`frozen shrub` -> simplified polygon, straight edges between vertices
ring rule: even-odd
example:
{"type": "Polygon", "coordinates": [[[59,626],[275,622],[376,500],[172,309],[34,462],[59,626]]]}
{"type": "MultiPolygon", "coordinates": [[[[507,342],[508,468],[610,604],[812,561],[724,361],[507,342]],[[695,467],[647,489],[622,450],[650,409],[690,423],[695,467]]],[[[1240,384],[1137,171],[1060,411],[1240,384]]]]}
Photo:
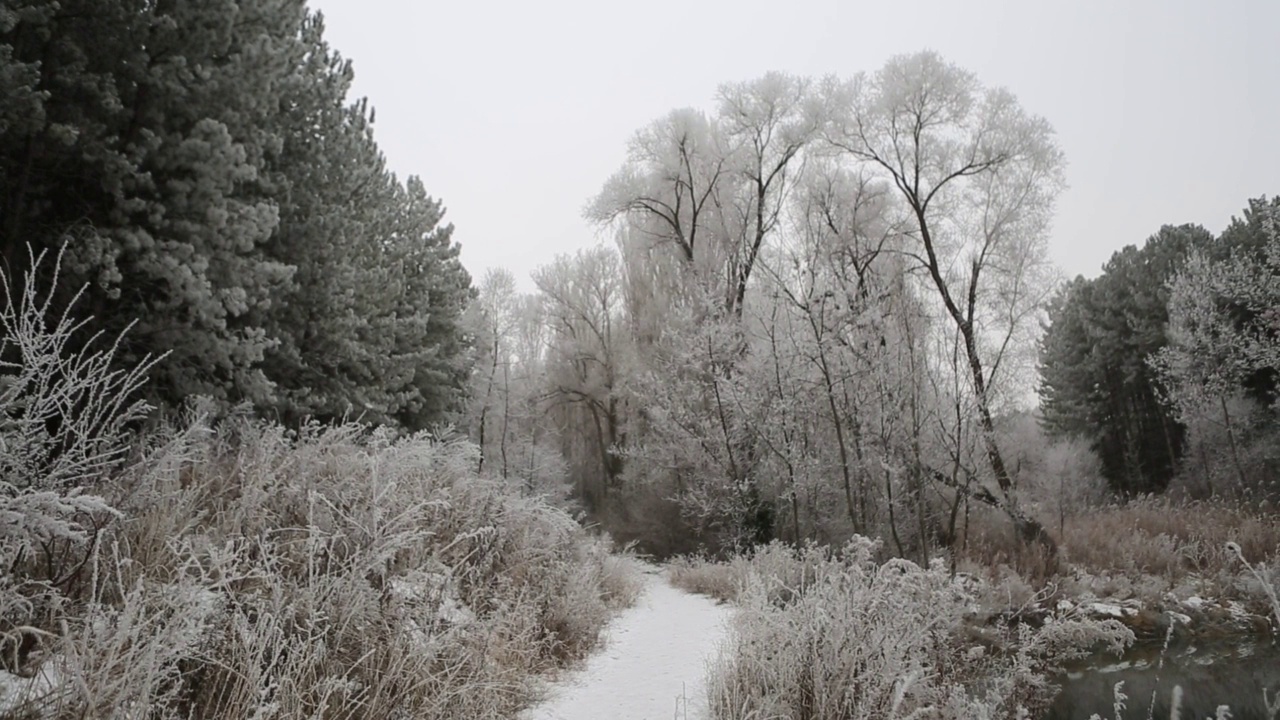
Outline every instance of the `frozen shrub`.
{"type": "MultiPolygon", "coordinates": [[[[0,561],[10,569],[28,562],[45,567],[47,577],[41,578],[58,585],[67,580],[64,563],[54,557],[81,561],[99,523],[107,522],[115,513],[102,497],[92,492],[92,486],[118,466],[128,448],[127,425],[145,414],[147,406],[127,399],[143,383],[145,367],[132,372],[112,371],[115,345],[101,347],[100,338],[80,338],[82,326],[67,313],[54,314],[51,292],[42,296],[35,278],[46,258],[44,254],[34,259],[19,292],[4,275],[0,275],[3,304],[0,308],[0,561]],[[66,351],[75,343],[85,348],[74,355],[66,351]]],[[[52,271],[56,282],[59,266],[57,260],[52,271]]]]}
{"type": "Polygon", "coordinates": [[[475,476],[477,448],[421,435],[403,437],[355,424],[285,429],[238,412],[214,422],[208,404],[196,403],[179,425],[137,437],[129,430],[146,408],[128,400],[143,374],[111,371],[111,350],[70,352],[67,345],[78,327],[66,314],[49,324],[50,307],[27,281],[23,296],[0,313],[4,346],[0,350],[0,563],[0,717],[295,718],[507,718],[532,697],[531,675],[588,653],[612,611],[635,598],[634,567],[609,555],[606,540],[591,537],[568,514],[501,482],[475,476]]]}
{"type": "Polygon", "coordinates": [[[1021,708],[1038,706],[1052,695],[1048,678],[1063,660],[1080,655],[1100,644],[1119,650],[1133,636],[1115,621],[1062,620],[1036,628],[1025,625],[997,628],[986,644],[971,639],[964,620],[974,598],[937,563],[925,569],[901,558],[877,564],[872,541],[857,537],[838,552],[824,558],[809,552],[793,555],[805,567],[802,580],[783,583],[762,573],[748,573],[729,641],[711,671],[710,700],[714,716],[720,720],[782,717],[798,719],[911,717],[934,718],[1018,717],[1021,708]],[[790,586],[790,594],[771,592],[770,587],[790,586]]]}
{"type": "Polygon", "coordinates": [[[63,713],[107,716],[111,708],[132,707],[150,717],[362,718],[367,717],[501,717],[531,699],[530,675],[587,653],[613,609],[635,597],[629,566],[613,563],[604,540],[593,539],[567,515],[498,482],[474,476],[474,446],[417,436],[397,440],[359,426],[309,427],[296,434],[243,417],[208,426],[197,414],[185,428],[151,440],[139,463],[103,488],[125,518],[104,531],[101,551],[94,555],[84,593],[59,598],[43,652],[30,658],[24,672],[50,667],[66,680],[59,695],[43,699],[63,713]]]}
{"type": "MultiPolygon", "coordinates": [[[[54,307],[52,290],[42,290],[38,280],[48,260],[47,253],[34,257],[20,285],[0,274],[0,442],[0,566],[5,574],[0,590],[0,672],[17,673],[46,632],[39,620],[58,608],[67,589],[83,582],[85,568],[97,549],[100,532],[119,515],[100,488],[102,481],[121,466],[129,450],[129,425],[144,416],[148,406],[129,398],[144,382],[147,364],[128,372],[112,369],[117,346],[98,336],[84,337],[83,326],[71,316],[79,294],[60,312],[54,307]]],[[[48,272],[56,285],[61,259],[59,254],[48,272]]]]}

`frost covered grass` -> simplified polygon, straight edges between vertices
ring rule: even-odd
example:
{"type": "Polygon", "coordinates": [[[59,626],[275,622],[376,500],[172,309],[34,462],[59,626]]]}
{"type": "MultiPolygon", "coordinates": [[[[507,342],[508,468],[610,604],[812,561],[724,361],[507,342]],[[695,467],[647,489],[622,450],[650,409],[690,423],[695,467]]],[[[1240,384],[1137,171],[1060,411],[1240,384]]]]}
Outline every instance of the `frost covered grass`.
{"type": "Polygon", "coordinates": [[[629,568],[560,511],[473,475],[475,448],[417,437],[397,440],[354,426],[309,428],[294,437],[277,427],[242,418],[211,425],[197,417],[183,429],[152,438],[136,465],[100,489],[123,519],[108,525],[78,551],[61,544],[23,559],[4,591],[5,671],[20,677],[52,672],[60,679],[30,703],[36,714],[110,716],[114,708],[137,708],[138,717],[362,718],[367,717],[504,717],[530,699],[529,676],[585,655],[613,610],[635,599],[629,568]],[[62,559],[82,554],[86,564],[73,582],[55,583],[68,572],[62,559]]]}
{"type": "Polygon", "coordinates": [[[83,340],[67,316],[52,318],[32,290],[6,307],[0,353],[0,640],[0,716],[18,718],[506,718],[533,697],[532,675],[586,655],[614,610],[633,601],[638,585],[629,563],[611,556],[606,540],[591,537],[567,514],[498,481],[476,477],[476,447],[419,436],[400,437],[354,424],[288,430],[238,413],[216,420],[197,404],[179,424],[143,433],[138,427],[145,407],[126,401],[142,377],[109,373],[112,348],[90,344],[69,362],[65,344],[83,340]]]}
{"type": "Polygon", "coordinates": [[[727,602],[735,601],[741,591],[745,578],[741,566],[743,560],[737,559],[722,563],[710,561],[693,556],[678,556],[667,563],[667,576],[672,585],[685,591],[704,595],[727,602]]]}
{"type": "Polygon", "coordinates": [[[1184,599],[1189,595],[1242,603],[1254,615],[1265,618],[1274,614],[1274,598],[1280,588],[1280,518],[1273,511],[1244,507],[1237,504],[1202,501],[1185,503],[1147,499],[1107,508],[1069,520],[1062,541],[1077,576],[1063,585],[1065,590],[1076,584],[1097,595],[1131,596],[1153,604],[1171,595],[1184,599]]]}
{"type": "Polygon", "coordinates": [[[713,716],[719,720],[917,717],[926,718],[1022,717],[1018,713],[1045,703],[1052,696],[1051,675],[1065,661],[1102,647],[1119,652],[1133,637],[1118,621],[1065,617],[1034,627],[1027,624],[1003,625],[975,635],[966,621],[976,597],[964,583],[955,581],[940,561],[925,569],[901,558],[878,564],[873,542],[857,537],[837,552],[815,547],[794,550],[773,546],[737,564],[744,571],[729,642],[710,671],[709,692],[713,716]]]}
{"type": "Polygon", "coordinates": [[[768,592],[775,601],[802,590],[813,581],[818,566],[828,561],[833,553],[828,547],[811,544],[796,550],[778,541],[746,550],[723,561],[716,561],[696,556],[678,556],[667,563],[667,571],[670,584],[687,591],[705,595],[727,602],[737,601],[749,583],[754,579],[765,578],[768,592]]]}
{"type": "Polygon", "coordinates": [[[1236,502],[1208,501],[1181,502],[1163,498],[1143,498],[1124,503],[1106,505],[1066,517],[1060,528],[1054,528],[1060,551],[1058,561],[1050,564],[1038,548],[1026,548],[997,516],[975,511],[959,546],[954,548],[957,569],[1009,586],[1020,586],[1021,596],[1044,592],[1075,601],[1107,600],[1131,602],[1150,609],[1166,608],[1179,611],[1197,611],[1196,603],[1206,599],[1223,608],[1235,602],[1259,619],[1273,614],[1270,595],[1276,592],[1280,566],[1280,518],[1268,506],[1246,506],[1236,502]]]}
{"type": "Polygon", "coordinates": [[[1246,561],[1254,563],[1272,560],[1280,550],[1280,517],[1272,510],[1252,510],[1233,503],[1202,501],[1182,503],[1151,498],[1103,508],[1068,519],[1062,540],[1075,564],[1092,572],[1140,572],[1167,577],[1176,577],[1191,572],[1207,576],[1221,573],[1234,574],[1242,570],[1234,552],[1227,550],[1228,543],[1236,543],[1246,561]]]}
{"type": "Polygon", "coordinates": [[[644,582],[637,565],[639,561],[625,548],[603,555],[598,565],[593,562],[590,566],[594,572],[598,572],[598,583],[602,597],[612,611],[632,606],[638,600],[644,589],[644,582]]]}

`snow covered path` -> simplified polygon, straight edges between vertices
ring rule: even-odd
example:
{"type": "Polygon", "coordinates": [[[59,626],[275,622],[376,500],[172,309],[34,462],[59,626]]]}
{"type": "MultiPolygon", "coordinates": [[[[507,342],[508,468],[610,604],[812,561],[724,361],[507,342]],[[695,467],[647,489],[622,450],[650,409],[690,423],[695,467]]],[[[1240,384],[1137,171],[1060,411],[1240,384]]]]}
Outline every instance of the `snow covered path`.
{"type": "Polygon", "coordinates": [[[704,596],[693,595],[672,587],[655,567],[645,566],[645,590],[634,606],[617,617],[605,630],[601,649],[588,659],[583,669],[568,673],[550,687],[546,701],[520,715],[523,720],[700,720],[706,718],[705,664],[714,657],[726,632],[730,608],[704,596]]]}

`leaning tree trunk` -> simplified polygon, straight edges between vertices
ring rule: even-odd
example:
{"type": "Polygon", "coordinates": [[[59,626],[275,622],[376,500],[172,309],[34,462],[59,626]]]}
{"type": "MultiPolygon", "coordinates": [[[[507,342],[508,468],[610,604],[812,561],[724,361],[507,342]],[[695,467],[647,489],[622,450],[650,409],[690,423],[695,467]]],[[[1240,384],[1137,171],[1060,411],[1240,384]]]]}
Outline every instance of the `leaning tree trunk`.
{"type": "Polygon", "coordinates": [[[985,452],[1001,493],[997,506],[1010,517],[1020,538],[1026,544],[1037,544],[1044,549],[1051,564],[1056,564],[1057,546],[1050,534],[1037,520],[1024,514],[1017,506],[1012,493],[1013,483],[997,443],[994,423],[990,408],[985,373],[978,349],[974,322],[979,276],[983,267],[974,259],[968,285],[964,311],[956,302],[942,274],[929,226],[922,205],[916,204],[914,208],[927,258],[929,274],[950,316],[961,334],[973,384],[985,452]]]}

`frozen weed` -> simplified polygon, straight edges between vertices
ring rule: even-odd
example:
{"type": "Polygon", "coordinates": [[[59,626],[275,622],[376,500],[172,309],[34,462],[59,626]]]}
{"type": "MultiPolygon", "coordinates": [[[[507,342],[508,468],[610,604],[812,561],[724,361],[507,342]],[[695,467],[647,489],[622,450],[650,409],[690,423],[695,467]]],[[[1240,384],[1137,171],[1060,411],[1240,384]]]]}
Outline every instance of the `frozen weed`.
{"type": "Polygon", "coordinates": [[[1081,655],[1100,644],[1118,650],[1133,638],[1119,622],[1067,619],[1034,628],[1020,624],[998,629],[998,642],[993,645],[972,641],[963,624],[973,597],[953,580],[940,562],[926,569],[900,558],[877,564],[873,542],[857,537],[838,552],[824,555],[815,550],[792,551],[791,562],[781,561],[779,547],[761,556],[760,564],[793,573],[785,580],[762,571],[747,573],[729,642],[712,669],[709,684],[713,716],[721,720],[751,718],[848,718],[921,717],[938,718],[1015,717],[1051,698],[1050,675],[1064,660],[1081,655]]]}
{"type": "Polygon", "coordinates": [[[592,537],[564,512],[475,473],[477,448],[469,444],[440,442],[427,435],[404,437],[354,424],[287,429],[238,413],[214,422],[208,406],[196,403],[178,426],[136,435],[145,407],[130,400],[146,368],[125,374],[110,370],[113,349],[64,352],[80,327],[66,315],[51,320],[48,304],[31,281],[0,313],[0,683],[0,716],[27,718],[378,718],[507,718],[532,697],[531,675],[587,654],[613,610],[633,601],[639,586],[628,561],[611,557],[606,540],[592,537]]]}

